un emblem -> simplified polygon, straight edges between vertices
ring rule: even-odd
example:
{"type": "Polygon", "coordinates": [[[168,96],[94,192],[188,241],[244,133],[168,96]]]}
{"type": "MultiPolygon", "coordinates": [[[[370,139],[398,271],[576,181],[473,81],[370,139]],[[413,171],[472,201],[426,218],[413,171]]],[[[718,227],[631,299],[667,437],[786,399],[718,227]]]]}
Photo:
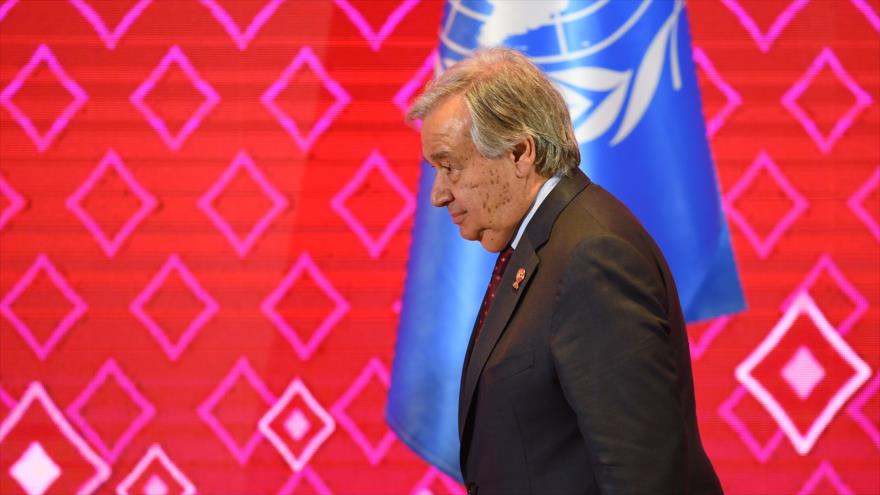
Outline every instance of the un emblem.
{"type": "Polygon", "coordinates": [[[677,28],[683,7],[683,0],[666,1],[550,0],[511,1],[507,0],[452,0],[447,3],[440,32],[441,47],[437,70],[441,71],[479,47],[504,45],[522,51],[548,74],[566,99],[579,143],[584,144],[608,135],[608,145],[614,146],[626,139],[638,124],[653,100],[668,60],[673,89],[679,90],[681,85],[677,28]]]}

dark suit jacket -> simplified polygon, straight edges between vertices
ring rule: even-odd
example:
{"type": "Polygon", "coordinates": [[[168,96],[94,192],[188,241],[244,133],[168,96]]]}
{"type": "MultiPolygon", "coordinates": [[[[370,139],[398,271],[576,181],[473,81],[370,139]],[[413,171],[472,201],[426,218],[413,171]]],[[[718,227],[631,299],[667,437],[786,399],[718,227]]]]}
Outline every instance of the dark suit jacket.
{"type": "Polygon", "coordinates": [[[510,259],[478,340],[471,339],[464,364],[459,405],[462,474],[470,493],[489,494],[716,494],[723,491],[701,444],[695,412],[693,381],[685,326],[674,282],[660,250],[628,209],[580,172],[562,180],[539,207],[510,259]],[[513,286],[518,269],[524,268],[526,275],[517,291],[513,286]]]}

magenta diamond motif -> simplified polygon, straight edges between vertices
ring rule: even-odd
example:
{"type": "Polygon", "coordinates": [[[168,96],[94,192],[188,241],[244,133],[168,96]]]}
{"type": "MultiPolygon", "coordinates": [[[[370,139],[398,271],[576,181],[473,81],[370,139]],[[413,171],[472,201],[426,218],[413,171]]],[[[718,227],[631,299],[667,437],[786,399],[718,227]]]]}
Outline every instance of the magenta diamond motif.
{"type": "Polygon", "coordinates": [[[393,31],[402,20],[413,8],[419,4],[421,0],[402,0],[389,15],[379,29],[375,30],[364,17],[359,10],[352,5],[349,0],[333,0],[336,4],[345,14],[355,26],[368,43],[374,52],[379,51],[383,42],[393,31]]]}
{"type": "Polygon", "coordinates": [[[359,375],[338,401],[332,406],[331,411],[333,415],[364,453],[371,465],[376,466],[384,458],[395,439],[394,433],[388,429],[376,445],[372,444],[368,438],[349,415],[346,410],[369,383],[372,379],[377,379],[386,390],[389,385],[389,376],[386,369],[379,359],[373,357],[359,375]]]}
{"type": "Polygon", "coordinates": [[[817,280],[823,273],[828,273],[840,290],[853,304],[854,308],[846,318],[835,326],[840,335],[846,335],[853,326],[869,308],[869,302],[844,275],[834,262],[829,254],[825,253],[820,258],[816,265],[812,268],[803,281],[783,303],[781,310],[785,311],[798,294],[810,291],[817,280]]]}
{"type": "Polygon", "coordinates": [[[811,495],[822,480],[827,480],[835,489],[839,495],[856,495],[844,482],[828,460],[823,460],[817,469],[811,475],[796,495],[811,495]]]}
{"type": "Polygon", "coordinates": [[[766,152],[761,151],[755,160],[737,182],[724,196],[723,200],[726,212],[732,221],[737,224],[761,258],[767,258],[776,244],[786,231],[807,208],[808,202],[792,185],[782,173],[766,152]],[[762,171],[768,173],[781,190],[792,201],[792,207],[776,224],[772,230],[763,238],[756,232],[745,217],[735,206],[736,200],[748,189],[762,171]]]}
{"type": "Polygon", "coordinates": [[[119,367],[113,358],[109,358],[95,376],[69,406],[66,411],[73,422],[98,449],[104,458],[111,462],[115,462],[123,450],[156,413],[155,407],[149,402],[119,367]],[[93,427],[83,415],[83,409],[99,389],[107,386],[110,377],[127,394],[129,398],[140,410],[140,414],[135,417],[124,432],[114,441],[109,445],[93,427]]]}
{"type": "Polygon", "coordinates": [[[135,91],[130,98],[131,103],[144,114],[148,122],[157,132],[171,150],[176,151],[180,149],[185,141],[198,127],[207,114],[218,104],[220,98],[217,92],[201,77],[180,48],[176,44],[168,52],[149,76],[135,91]],[[145,99],[170,69],[172,64],[176,64],[183,72],[198,92],[202,94],[204,100],[176,134],[172,133],[161,116],[154,111],[146,104],[145,99]]]}
{"type": "Polygon", "coordinates": [[[88,307],[84,300],[76,293],[66,280],[51,262],[46,254],[40,254],[25,274],[13,287],[0,302],[0,314],[3,314],[34,351],[40,360],[45,360],[51,351],[79,318],[86,312],[88,307]],[[53,284],[73,306],[63,319],[57,325],[45,342],[40,342],[25,322],[14,313],[12,307],[14,303],[27,289],[41,272],[45,272],[53,284]]]}
{"type": "MultiPolygon", "coordinates": [[[[160,477],[154,474],[145,482],[145,489],[156,492],[161,494],[164,487],[165,493],[179,493],[183,495],[195,495],[197,491],[193,483],[171,459],[159,444],[153,444],[132,470],[117,487],[116,491],[117,495],[130,495],[130,490],[138,481],[152,464],[157,463],[161,466],[166,476],[160,477]],[[173,492],[169,487],[169,482],[173,482],[173,492]]],[[[149,493],[144,495],[153,495],[149,493]]]]}
{"type": "Polygon", "coordinates": [[[695,47],[693,53],[694,61],[702,70],[708,79],[724,96],[726,99],[724,106],[713,115],[707,122],[707,133],[710,138],[721,128],[726,120],[734,110],[742,104],[742,99],[739,93],[728,83],[723,78],[701,47],[695,47]]]}
{"type": "Polygon", "coordinates": [[[132,8],[124,15],[115,28],[111,30],[106,24],[98,12],[85,0],[69,0],[80,12],[92,26],[98,34],[108,49],[113,50],[132,24],[152,2],[152,0],[138,0],[132,8]]]}
{"type": "Polygon", "coordinates": [[[221,4],[219,0],[201,0],[201,2],[221,24],[226,32],[231,36],[239,50],[244,51],[263,25],[270,19],[278,8],[285,0],[269,0],[261,9],[243,31],[240,27],[221,4]]]}
{"type": "Polygon", "coordinates": [[[6,0],[0,4],[0,21],[1,23],[8,13],[19,0],[6,0]]]}
{"type": "Polygon", "coordinates": [[[335,430],[335,423],[332,416],[325,410],[299,378],[295,378],[275,404],[259,421],[259,429],[262,433],[273,445],[292,469],[296,472],[301,472],[319,448],[335,430]],[[295,419],[299,416],[304,417],[300,404],[304,406],[321,421],[320,429],[309,422],[295,419]],[[313,435],[301,449],[293,449],[289,438],[295,441],[305,440],[307,435],[313,435]],[[273,424],[279,417],[284,428],[277,432],[273,424]]]}
{"type": "MultiPolygon", "coordinates": [[[[871,374],[870,367],[853,350],[848,344],[830,324],[811,298],[805,293],[801,293],[792,303],[781,319],[754,351],[736,368],[735,373],[738,380],[764,407],[776,421],[800,455],[806,455],[849,398],[867,381],[871,374]],[[797,319],[802,314],[807,316],[812,322],[822,338],[852,369],[852,375],[833,395],[805,432],[801,431],[771,390],[753,376],[752,372],[775,348],[792,327],[797,319]]],[[[809,359],[793,366],[803,365],[804,369],[810,370],[809,359]]],[[[807,389],[809,384],[804,384],[802,388],[807,389]]],[[[812,369],[811,374],[818,373],[812,369]]]]}
{"type": "Polygon", "coordinates": [[[755,41],[761,51],[765,53],[769,51],[772,45],[795,16],[800,11],[808,4],[810,0],[797,0],[791,1],[785,9],[780,13],[766,32],[762,31],[754,20],[737,0],[721,0],[726,7],[731,10],[746,30],[755,41]]]}
{"type": "Polygon", "coordinates": [[[241,150],[236,156],[218,180],[198,201],[199,208],[204,211],[230,243],[241,258],[245,257],[253,246],[277,216],[288,207],[288,201],[272,184],[257,167],[253,161],[245,151],[241,150]],[[214,208],[213,203],[223,192],[231,181],[235,179],[242,170],[257,184],[270,201],[273,206],[255,223],[246,236],[242,239],[218,211],[214,208]]]}
{"type": "Polygon", "coordinates": [[[160,270],[130,305],[130,310],[147,328],[150,333],[159,343],[171,361],[176,361],[199,331],[212,317],[219,310],[219,305],[214,299],[199,283],[193,274],[184,264],[177,254],[172,254],[160,270]],[[158,323],[145,311],[144,307],[162,287],[172,271],[176,271],[195,297],[201,301],[204,306],[202,310],[189,324],[176,343],[171,342],[166,333],[158,323]]]}
{"type": "Polygon", "coordinates": [[[816,385],[823,380],[826,374],[825,370],[806,346],[801,346],[782,369],[781,373],[783,377],[798,397],[803,400],[809,397],[816,385]]]}
{"type": "MultiPolygon", "coordinates": [[[[433,50],[426,58],[420,67],[414,74],[398,91],[392,99],[393,103],[399,108],[405,116],[409,109],[409,102],[418,91],[423,88],[427,79],[429,79],[435,66],[438,62],[438,54],[437,50],[433,50]]],[[[420,121],[415,124],[420,129],[420,121]]]]}
{"type": "Polygon", "coordinates": [[[215,390],[211,394],[198,408],[198,414],[211,428],[233,455],[240,465],[245,465],[262,438],[255,424],[253,433],[244,445],[240,445],[213,413],[213,409],[222,401],[230,389],[240,380],[244,378],[251,388],[262,400],[267,406],[275,403],[275,397],[253,369],[245,357],[241,357],[215,390]]]}
{"type": "Polygon", "coordinates": [[[0,232],[10,220],[14,216],[23,209],[26,203],[24,198],[14,190],[10,184],[0,175],[0,192],[7,200],[10,203],[0,211],[0,232]]]}
{"type": "Polygon", "coordinates": [[[373,150],[354,176],[331,200],[331,207],[345,220],[349,227],[366,247],[369,253],[374,259],[379,257],[387,244],[415,209],[415,201],[412,194],[389,166],[386,160],[377,150],[373,150]],[[345,202],[362,187],[367,178],[374,170],[378,171],[385,180],[403,200],[403,205],[399,212],[391,219],[378,237],[374,238],[354,214],[350,211],[345,202]]]}
{"type": "Polygon", "coordinates": [[[298,53],[292,62],[282,73],[278,80],[269,87],[261,97],[261,101],[275,117],[286,131],[295,141],[303,151],[308,151],[321,134],[323,134],[351,99],[349,95],[342,86],[330,77],[310,47],[305,46],[298,53]],[[290,81],[305,64],[322,82],[325,89],[334,96],[335,100],[308,131],[301,129],[294,119],[284,112],[275,101],[279,94],[288,87],[290,81]]]}
{"type": "Polygon", "coordinates": [[[434,467],[430,467],[411,490],[410,495],[431,495],[436,492],[431,488],[436,486],[439,490],[437,492],[441,490],[457,495],[465,495],[466,491],[463,487],[434,467]]]}
{"type": "Polygon", "coordinates": [[[867,413],[862,409],[868,401],[880,391],[880,374],[875,373],[874,378],[850,404],[847,408],[847,412],[853,419],[866,433],[877,448],[880,449],[880,429],[874,419],[873,422],[867,413]]]}
{"type": "Polygon", "coordinates": [[[85,103],[88,99],[86,92],[68,75],[52,52],[45,44],[40,44],[27,64],[20,70],[16,76],[0,94],[0,104],[6,108],[36,145],[39,152],[44,152],[58,135],[62,132],[74,115],[85,103]],[[44,134],[39,131],[29,116],[24,113],[13,101],[14,96],[28,79],[42,64],[46,65],[66,91],[72,95],[72,100],[56,118],[44,134]]]}
{"type": "Polygon", "coordinates": [[[729,397],[719,406],[718,411],[719,415],[737,434],[745,445],[760,463],[766,463],[772,454],[784,438],[784,434],[781,429],[777,428],[771,437],[763,444],[754,435],[749,429],[747,424],[735,411],[741,400],[747,396],[748,392],[745,388],[739,385],[729,397]]]}
{"type": "Polygon", "coordinates": [[[157,200],[137,182],[132,174],[125,166],[114,150],[110,149],[98,165],[87,178],[66,201],[66,207],[77,216],[108,257],[112,258],[140,223],[158,204],[157,200]],[[90,194],[98,182],[107,174],[111,168],[116,173],[139,200],[140,206],[136,212],[130,217],[116,233],[108,235],[82,205],[83,200],[90,194]]]}
{"type": "Polygon", "coordinates": [[[714,340],[724,329],[730,320],[730,316],[722,316],[712,320],[704,331],[700,335],[698,339],[693,340],[690,334],[690,328],[688,334],[691,358],[694,360],[698,359],[703,355],[714,340]]]}
{"type": "MultiPolygon", "coordinates": [[[[863,185],[858,188],[855,192],[848,200],[847,205],[869,230],[876,240],[880,241],[880,225],[872,213],[867,210],[864,204],[865,200],[877,189],[880,184],[880,166],[877,166],[873,173],[863,185]]],[[[2,221],[0,221],[0,226],[2,226],[2,221]]]]}
{"type": "Polygon", "coordinates": [[[781,102],[795,117],[824,154],[830,153],[835,143],[853,124],[857,116],[866,108],[872,104],[872,96],[862,89],[843,67],[837,57],[829,47],[825,47],[820,54],[812,63],[803,77],[796,82],[781,98],[781,102]],[[813,80],[827,65],[835,76],[849,91],[855,98],[855,102],[837,121],[829,133],[825,135],[820,131],[816,123],[802,107],[798,104],[798,100],[811,84],[813,80]]]}
{"type": "Polygon", "coordinates": [[[303,360],[308,360],[317,348],[330,332],[332,328],[350,309],[350,305],[332,285],[330,281],[323,275],[308,253],[303,253],[293,267],[261,305],[261,310],[274,324],[291,345],[298,356],[303,360]],[[335,307],[322,321],[309,339],[305,343],[294,328],[275,308],[296,282],[304,273],[308,275],[326,296],[334,303],[335,307]]]}
{"type": "Polygon", "coordinates": [[[304,480],[318,495],[331,495],[333,493],[323,480],[318,475],[312,468],[307,466],[303,470],[293,473],[279,491],[277,495],[293,495],[297,493],[297,489],[304,480]]]}

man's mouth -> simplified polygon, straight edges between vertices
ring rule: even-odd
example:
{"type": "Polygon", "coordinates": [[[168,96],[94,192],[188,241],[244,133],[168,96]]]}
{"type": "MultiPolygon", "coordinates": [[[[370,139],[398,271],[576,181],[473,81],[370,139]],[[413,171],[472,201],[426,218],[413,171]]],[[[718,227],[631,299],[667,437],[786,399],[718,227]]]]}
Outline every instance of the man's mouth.
{"type": "Polygon", "coordinates": [[[460,224],[465,214],[465,212],[459,212],[455,213],[451,212],[450,213],[453,223],[457,225],[460,224]]]}

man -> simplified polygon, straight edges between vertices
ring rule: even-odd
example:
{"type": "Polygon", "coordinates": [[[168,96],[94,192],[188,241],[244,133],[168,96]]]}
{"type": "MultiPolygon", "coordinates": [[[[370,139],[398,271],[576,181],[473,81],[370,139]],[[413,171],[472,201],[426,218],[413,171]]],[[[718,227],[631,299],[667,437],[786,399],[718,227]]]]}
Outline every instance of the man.
{"type": "Polygon", "coordinates": [[[697,425],[687,337],[674,282],[662,254],[642,226],[623,205],[579,171],[580,154],[564,100],[541,71],[515,50],[497,48],[479,51],[448,69],[423,92],[409,113],[411,119],[422,119],[422,144],[425,157],[436,170],[431,199],[434,206],[446,208],[465,239],[479,241],[486,250],[501,253],[471,337],[463,367],[459,407],[460,461],[469,494],[558,493],[609,494],[716,494],[723,490],[703,449],[697,425]]]}

